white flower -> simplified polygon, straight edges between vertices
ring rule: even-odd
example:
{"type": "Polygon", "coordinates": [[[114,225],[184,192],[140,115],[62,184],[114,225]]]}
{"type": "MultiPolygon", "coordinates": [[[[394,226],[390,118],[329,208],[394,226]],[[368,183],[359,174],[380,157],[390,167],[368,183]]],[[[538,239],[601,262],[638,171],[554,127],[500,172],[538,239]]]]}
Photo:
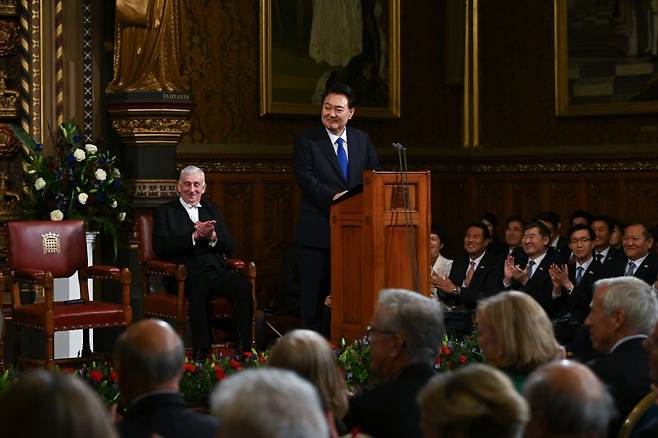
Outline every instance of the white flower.
{"type": "Polygon", "coordinates": [[[121,173],[118,168],[114,168],[113,170],[113,174],[115,178],[119,178],[121,177],[121,173]]]}
{"type": "Polygon", "coordinates": [[[118,215],[118,220],[120,221],[124,221],[126,217],[126,213],[124,212],[120,212],[118,215]]]}
{"type": "Polygon", "coordinates": [[[40,177],[35,181],[34,185],[37,190],[42,190],[46,185],[46,183],[44,179],[40,177]]]}
{"type": "Polygon", "coordinates": [[[97,180],[102,181],[106,180],[107,175],[104,169],[97,169],[95,173],[95,176],[97,180]]]}
{"type": "Polygon", "coordinates": [[[81,203],[79,204],[85,205],[88,199],[88,195],[85,193],[83,192],[78,195],[78,201],[81,203]]]}
{"type": "Polygon", "coordinates": [[[85,160],[86,156],[85,151],[79,148],[77,148],[74,152],[74,154],[73,155],[78,162],[81,161],[85,160]]]}
{"type": "Polygon", "coordinates": [[[91,154],[93,154],[97,152],[97,146],[96,146],[92,144],[85,144],[85,150],[91,154]]]}
{"type": "Polygon", "coordinates": [[[111,204],[111,208],[115,208],[119,205],[118,204],[116,200],[112,200],[114,201],[111,204]]]}
{"type": "Polygon", "coordinates": [[[59,209],[57,209],[50,212],[50,219],[53,221],[60,221],[63,219],[64,215],[59,209]]]}

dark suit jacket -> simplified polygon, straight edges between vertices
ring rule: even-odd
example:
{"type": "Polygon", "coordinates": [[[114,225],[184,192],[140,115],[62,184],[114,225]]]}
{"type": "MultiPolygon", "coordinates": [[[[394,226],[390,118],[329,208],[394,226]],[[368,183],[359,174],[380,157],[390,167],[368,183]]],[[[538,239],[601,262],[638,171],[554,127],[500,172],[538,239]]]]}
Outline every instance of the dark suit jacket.
{"type": "Polygon", "coordinates": [[[590,310],[590,305],[593,294],[593,286],[596,281],[602,277],[603,266],[593,260],[584,273],[580,283],[576,285],[576,264],[568,264],[569,279],[575,287],[570,295],[566,290],[562,289],[562,294],[555,304],[557,308],[556,313],[557,317],[570,313],[579,323],[583,323],[590,310]]]}
{"type": "MultiPolygon", "coordinates": [[[[556,255],[555,251],[548,249],[545,256],[539,265],[534,267],[533,275],[524,285],[514,280],[510,289],[524,291],[533,297],[542,307],[550,317],[554,314],[555,307],[552,296],[552,291],[553,287],[549,272],[549,266],[556,262],[556,255]]],[[[523,268],[528,264],[526,263],[523,268]]]]}
{"type": "Polygon", "coordinates": [[[217,435],[218,423],[216,418],[198,413],[190,408],[180,394],[172,393],[154,393],[139,400],[127,410],[117,427],[121,438],[151,438],[154,433],[166,438],[204,437],[213,438],[217,435]]]}
{"type": "Polygon", "coordinates": [[[615,349],[613,353],[596,358],[587,364],[608,388],[615,402],[618,413],[617,420],[611,423],[611,428],[609,432],[616,434],[623,420],[641,399],[650,392],[649,361],[648,353],[642,346],[643,339],[635,338],[624,342],[615,349]]]}
{"type": "Polygon", "coordinates": [[[232,253],[235,243],[216,207],[210,202],[203,200],[199,209],[199,221],[205,221],[211,219],[216,220],[215,229],[218,239],[216,246],[211,248],[208,240],[202,239],[193,244],[192,237],[195,227],[178,198],[159,207],[154,211],[153,240],[154,249],[159,258],[185,264],[188,271],[188,277],[199,274],[209,266],[220,270],[227,268],[224,258],[232,253]]]}
{"type": "MultiPolygon", "coordinates": [[[[641,265],[642,266],[637,267],[633,275],[633,276],[642,280],[651,285],[655,283],[658,277],[658,257],[652,253],[649,253],[641,265]]],[[[609,276],[612,277],[623,276],[626,270],[629,261],[626,255],[618,258],[610,265],[609,272],[609,276]]]]}
{"type": "MultiPolygon", "coordinates": [[[[469,287],[462,287],[461,292],[459,296],[454,296],[450,294],[441,294],[442,299],[450,300],[451,298],[456,301],[457,306],[460,304],[469,309],[474,309],[480,299],[491,296],[499,292],[503,287],[502,281],[503,277],[504,260],[503,254],[492,252],[487,249],[478,266],[473,276],[469,287]]],[[[449,278],[456,286],[461,287],[465,278],[470,261],[469,256],[466,254],[454,260],[450,271],[449,278]]]]}
{"type": "Polygon", "coordinates": [[[419,408],[416,401],[416,396],[420,390],[435,373],[434,369],[429,365],[413,365],[406,368],[394,379],[371,389],[358,394],[350,399],[349,409],[344,421],[349,431],[356,426],[363,433],[378,438],[401,438],[421,438],[419,408]]]}
{"type": "Polygon", "coordinates": [[[299,220],[296,231],[296,243],[304,246],[327,249],[330,242],[329,212],[334,194],[356,187],[362,183],[362,172],[367,169],[379,169],[379,163],[377,155],[366,133],[348,126],[347,131],[349,169],[347,182],[342,177],[334,148],[324,127],[309,129],[295,140],[294,157],[294,173],[302,194],[299,220]]]}

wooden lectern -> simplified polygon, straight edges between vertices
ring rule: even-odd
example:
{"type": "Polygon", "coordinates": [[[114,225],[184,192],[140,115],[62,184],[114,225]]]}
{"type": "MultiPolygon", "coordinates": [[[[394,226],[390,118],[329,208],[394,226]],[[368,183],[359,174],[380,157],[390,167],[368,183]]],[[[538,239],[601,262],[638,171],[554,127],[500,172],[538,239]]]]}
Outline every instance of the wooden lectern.
{"type": "Polygon", "coordinates": [[[408,198],[405,209],[404,175],[398,172],[381,172],[369,170],[363,173],[363,187],[360,193],[348,194],[337,201],[331,208],[331,293],[332,297],[331,324],[331,339],[334,343],[343,338],[350,341],[363,336],[371,319],[379,290],[386,288],[403,288],[417,291],[426,296],[430,295],[430,268],[429,237],[431,222],[430,199],[430,171],[407,173],[408,198]]]}

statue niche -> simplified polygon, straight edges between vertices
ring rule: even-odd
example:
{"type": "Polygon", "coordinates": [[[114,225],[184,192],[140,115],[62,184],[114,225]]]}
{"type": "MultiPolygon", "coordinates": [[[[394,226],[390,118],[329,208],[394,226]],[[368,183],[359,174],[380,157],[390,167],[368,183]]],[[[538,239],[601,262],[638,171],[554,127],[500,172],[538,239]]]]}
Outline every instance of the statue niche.
{"type": "Polygon", "coordinates": [[[180,72],[181,62],[180,25],[180,0],[116,0],[115,41],[113,67],[113,79],[106,89],[107,93],[138,91],[186,91],[180,72]]]}

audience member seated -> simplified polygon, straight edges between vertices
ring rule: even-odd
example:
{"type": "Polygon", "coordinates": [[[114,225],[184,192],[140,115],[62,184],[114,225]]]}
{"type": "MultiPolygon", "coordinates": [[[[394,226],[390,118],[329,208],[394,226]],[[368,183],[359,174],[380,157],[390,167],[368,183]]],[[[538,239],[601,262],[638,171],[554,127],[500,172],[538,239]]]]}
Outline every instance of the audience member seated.
{"type": "Polygon", "coordinates": [[[623,252],[625,257],[619,257],[615,263],[610,266],[609,273],[611,277],[626,276],[633,276],[645,281],[648,285],[653,285],[656,281],[658,277],[658,257],[649,251],[653,246],[653,238],[645,225],[637,222],[629,223],[624,229],[623,242],[623,252]]]}
{"type": "MultiPolygon", "coordinates": [[[[653,394],[656,404],[658,404],[658,323],[657,323],[646,340],[644,342],[643,347],[647,350],[649,357],[649,372],[653,394]]],[[[653,418],[638,431],[638,437],[646,438],[658,436],[658,418],[653,418]]]]}
{"type": "Polygon", "coordinates": [[[622,251],[623,237],[623,231],[626,225],[618,219],[612,218],[614,225],[612,230],[611,235],[610,243],[612,247],[622,251]]]}
{"type": "Polygon", "coordinates": [[[503,286],[507,289],[520,290],[530,295],[543,307],[547,314],[552,315],[554,305],[552,294],[553,286],[549,270],[551,265],[558,262],[555,251],[549,251],[550,233],[547,227],[541,222],[533,222],[524,226],[523,247],[528,259],[524,266],[516,264],[513,257],[508,256],[504,264],[504,271],[503,286]]]}
{"type": "Polygon", "coordinates": [[[485,225],[488,229],[490,238],[489,239],[488,250],[495,253],[504,254],[506,251],[506,245],[501,242],[498,238],[496,231],[496,229],[498,222],[497,218],[495,214],[491,212],[486,212],[479,217],[478,221],[485,225]]]}
{"type": "Polygon", "coordinates": [[[321,335],[311,330],[297,329],[280,338],[271,351],[268,358],[268,366],[286,369],[293,371],[313,384],[319,393],[321,403],[327,419],[331,438],[348,432],[341,421],[347,411],[348,401],[348,391],[342,375],[337,366],[335,355],[326,339],[321,335]]]}
{"type": "Polygon", "coordinates": [[[211,414],[219,419],[220,428],[217,436],[223,438],[287,438],[328,437],[329,433],[326,420],[323,414],[320,400],[314,387],[308,382],[291,371],[271,368],[261,368],[244,370],[227,378],[218,385],[210,396],[211,414]]]}
{"type": "MultiPolygon", "coordinates": [[[[556,306],[554,326],[556,331],[556,337],[561,344],[566,345],[571,342],[579,331],[579,327],[584,327],[583,323],[588,314],[593,292],[593,285],[595,281],[602,277],[602,265],[594,261],[592,254],[595,236],[594,231],[586,224],[577,224],[570,227],[567,234],[570,249],[574,255],[575,263],[567,265],[552,265],[549,269],[553,286],[553,297],[556,302],[556,306]]],[[[585,333],[579,336],[581,343],[589,344],[584,340],[589,336],[585,333]]],[[[580,347],[587,350],[587,345],[580,347]]]]}
{"type": "MultiPolygon", "coordinates": [[[[437,224],[432,224],[430,235],[430,252],[432,269],[431,274],[436,276],[447,277],[449,274],[453,261],[442,256],[440,252],[444,247],[447,242],[447,234],[445,230],[437,224]]],[[[432,285],[431,290],[434,297],[437,298],[437,288],[432,285]]]]}
{"type": "Polygon", "coordinates": [[[522,292],[514,291],[508,291],[481,301],[477,308],[476,317],[478,329],[478,342],[488,363],[500,369],[509,376],[517,389],[520,393],[526,378],[537,367],[554,360],[564,358],[564,351],[555,339],[552,325],[546,314],[539,304],[528,295],[522,292]]]}
{"type": "Polygon", "coordinates": [[[108,412],[94,391],[85,383],[77,377],[62,373],[53,373],[43,370],[27,372],[0,397],[0,434],[4,437],[41,438],[116,438],[117,434],[108,412]]]}
{"type": "Polygon", "coordinates": [[[489,232],[486,226],[479,222],[474,222],[467,227],[464,238],[464,244],[465,254],[455,259],[448,277],[433,275],[432,284],[439,288],[439,299],[449,306],[446,315],[446,328],[449,335],[462,336],[472,332],[472,318],[475,307],[480,299],[496,294],[501,290],[502,286],[501,282],[503,266],[502,254],[493,252],[488,249],[489,237],[489,232]]]}
{"type": "Polygon", "coordinates": [[[350,399],[349,409],[344,421],[349,431],[355,427],[365,434],[379,438],[394,437],[416,438],[422,436],[419,428],[420,414],[416,402],[416,398],[419,391],[435,373],[433,363],[440,347],[445,332],[442,312],[440,303],[413,292],[399,289],[387,289],[380,293],[368,332],[371,350],[371,369],[383,380],[380,385],[360,393],[350,399]]]}
{"type": "Polygon", "coordinates": [[[609,266],[613,263],[616,258],[623,256],[623,252],[612,246],[611,243],[612,231],[614,227],[614,221],[609,216],[601,215],[595,217],[591,223],[591,227],[595,233],[594,250],[594,255],[595,261],[603,265],[605,276],[608,277],[609,266]]]}
{"type": "Polygon", "coordinates": [[[576,362],[564,360],[550,363],[539,368],[529,376],[524,391],[530,410],[531,418],[524,433],[526,438],[584,437],[595,438],[605,438],[609,420],[614,416],[614,402],[601,381],[585,366],[576,362]]]}
{"type": "Polygon", "coordinates": [[[524,265],[527,261],[527,257],[524,252],[522,243],[523,237],[523,231],[525,224],[524,220],[519,216],[510,216],[505,221],[505,243],[507,246],[507,251],[506,256],[510,256],[514,257],[515,263],[517,265],[524,265]]]}
{"type": "Polygon", "coordinates": [[[455,371],[443,373],[432,378],[419,394],[418,398],[421,414],[421,428],[424,438],[477,438],[481,437],[516,438],[521,436],[525,425],[528,420],[528,409],[525,401],[515,389],[508,377],[496,369],[483,364],[472,364],[455,371]]]}
{"type": "Polygon", "coordinates": [[[570,254],[566,240],[560,235],[561,229],[561,223],[559,215],[553,211],[541,212],[533,218],[533,221],[538,221],[544,224],[549,231],[550,235],[549,247],[555,252],[555,257],[558,263],[568,263],[570,254]]]}
{"type": "Polygon", "coordinates": [[[585,322],[589,326],[593,349],[602,355],[587,364],[608,387],[615,401],[618,416],[610,425],[611,434],[617,432],[623,420],[631,410],[650,390],[649,365],[649,355],[642,345],[656,323],[658,308],[657,300],[651,288],[645,282],[633,277],[620,277],[596,281],[595,289],[590,312],[585,322]]]}
{"type": "Polygon", "coordinates": [[[569,216],[569,226],[578,225],[576,224],[581,224],[589,226],[591,225],[594,217],[590,212],[583,210],[576,210],[569,216]]]}
{"type": "Polygon", "coordinates": [[[193,411],[186,403],[179,393],[179,382],[183,374],[184,358],[184,347],[179,335],[165,322],[153,319],[139,321],[128,328],[117,341],[115,348],[115,367],[117,372],[121,395],[127,409],[117,426],[121,436],[126,438],[142,437],[149,438],[155,435],[171,438],[192,436],[197,437],[215,437],[217,430],[216,419],[193,411]]]}

